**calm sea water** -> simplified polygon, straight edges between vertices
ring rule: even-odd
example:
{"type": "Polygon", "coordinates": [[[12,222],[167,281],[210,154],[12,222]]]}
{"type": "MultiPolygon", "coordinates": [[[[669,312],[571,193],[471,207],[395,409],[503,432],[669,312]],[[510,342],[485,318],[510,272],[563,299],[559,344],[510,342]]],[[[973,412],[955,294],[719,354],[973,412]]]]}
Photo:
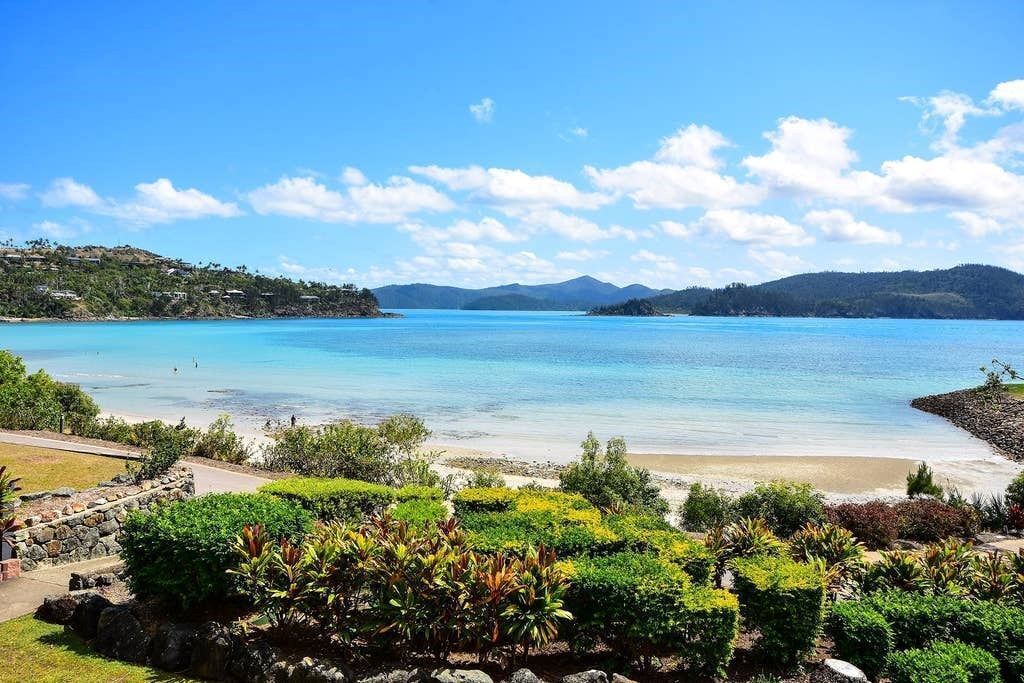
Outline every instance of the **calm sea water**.
{"type": "Polygon", "coordinates": [[[227,411],[245,428],[256,429],[268,418],[286,419],[293,414],[310,423],[343,416],[368,421],[401,410],[424,416],[439,442],[544,458],[569,459],[589,429],[603,438],[622,434],[635,452],[792,455],[801,454],[895,456],[969,460],[990,455],[988,447],[939,419],[908,407],[910,398],[979,383],[978,366],[995,357],[1018,361],[1024,354],[1024,322],[721,318],[594,318],[560,312],[403,311],[405,318],[364,320],[280,320],[0,325],[0,346],[21,354],[32,368],[43,367],[60,379],[82,383],[109,412],[203,421],[227,411]]]}

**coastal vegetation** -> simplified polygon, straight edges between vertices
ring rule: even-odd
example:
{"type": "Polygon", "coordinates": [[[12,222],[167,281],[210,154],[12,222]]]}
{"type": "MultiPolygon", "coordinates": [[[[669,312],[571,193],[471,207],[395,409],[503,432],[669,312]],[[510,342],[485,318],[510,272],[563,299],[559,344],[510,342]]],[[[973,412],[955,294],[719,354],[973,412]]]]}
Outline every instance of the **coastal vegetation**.
{"type": "Polygon", "coordinates": [[[0,316],[15,318],[104,319],[143,318],[308,317],[373,317],[382,315],[372,291],[349,284],[339,285],[302,281],[250,272],[244,265],[234,268],[215,263],[194,265],[129,246],[117,247],[70,247],[36,239],[17,249],[9,241],[0,247],[0,316]]]}
{"type": "Polygon", "coordinates": [[[586,314],[592,316],[621,316],[644,317],[655,317],[667,315],[662,313],[648,300],[636,299],[631,299],[620,304],[598,307],[592,309],[586,314]]]}

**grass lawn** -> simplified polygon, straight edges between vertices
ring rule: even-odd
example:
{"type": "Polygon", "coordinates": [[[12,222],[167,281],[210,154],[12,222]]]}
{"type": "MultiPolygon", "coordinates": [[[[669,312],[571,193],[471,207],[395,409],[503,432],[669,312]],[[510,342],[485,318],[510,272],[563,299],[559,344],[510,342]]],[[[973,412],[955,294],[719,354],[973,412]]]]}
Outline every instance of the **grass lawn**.
{"type": "Polygon", "coordinates": [[[7,465],[14,476],[21,478],[20,485],[23,493],[47,490],[67,486],[77,489],[86,488],[108,479],[117,474],[125,471],[125,461],[120,459],[14,444],[0,443],[0,464],[7,465]]]}
{"type": "Polygon", "coordinates": [[[128,683],[156,681],[185,681],[192,680],[153,669],[109,660],[92,652],[78,637],[64,631],[64,627],[40,621],[30,615],[0,624],[0,682],[62,683],[72,681],[79,683],[128,683]]]}
{"type": "Polygon", "coordinates": [[[1024,383],[1017,384],[1009,384],[1005,385],[1006,392],[1014,396],[1020,397],[1024,398],[1024,383]]]}

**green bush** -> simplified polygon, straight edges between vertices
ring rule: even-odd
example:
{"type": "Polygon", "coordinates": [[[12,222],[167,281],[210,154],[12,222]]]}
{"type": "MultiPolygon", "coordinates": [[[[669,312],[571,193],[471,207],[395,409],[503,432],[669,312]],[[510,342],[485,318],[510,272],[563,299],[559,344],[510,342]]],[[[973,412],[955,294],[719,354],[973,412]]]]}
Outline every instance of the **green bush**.
{"type": "Polygon", "coordinates": [[[716,556],[703,542],[694,539],[675,529],[662,518],[649,515],[613,515],[605,518],[605,524],[620,536],[626,548],[632,551],[656,554],[665,560],[682,568],[691,579],[695,585],[709,585],[714,571],[716,556]]]}
{"type": "Polygon", "coordinates": [[[478,512],[499,512],[511,510],[518,494],[516,490],[505,488],[467,488],[459,491],[453,499],[453,503],[456,515],[461,516],[467,513],[478,512]]]}
{"type": "Polygon", "coordinates": [[[311,523],[309,514],[293,503],[265,494],[215,494],[158,507],[150,512],[133,512],[125,522],[121,542],[128,583],[136,597],[164,599],[168,604],[188,607],[209,599],[222,599],[234,593],[235,581],[227,572],[237,562],[231,544],[246,525],[260,524],[274,538],[300,539],[311,523]]]}
{"type": "Polygon", "coordinates": [[[260,492],[269,494],[292,501],[311,513],[316,518],[323,521],[341,520],[346,521],[356,521],[383,510],[395,500],[395,490],[388,487],[357,480],[337,478],[288,477],[260,487],[260,492]]]}
{"type": "Polygon", "coordinates": [[[497,471],[481,469],[475,469],[463,476],[464,486],[468,488],[501,488],[506,486],[506,482],[503,476],[497,471]]]}
{"type": "Polygon", "coordinates": [[[643,668],[649,668],[653,657],[676,656],[690,672],[720,677],[731,659],[738,630],[738,606],[734,595],[707,587],[694,587],[682,569],[655,556],[635,553],[620,553],[606,557],[577,559],[564,564],[571,583],[565,605],[575,618],[571,640],[576,650],[586,650],[602,641],[617,654],[638,663],[643,668]]]}
{"type": "Polygon", "coordinates": [[[1007,505],[1018,505],[1024,507],[1024,471],[1015,477],[1007,487],[1005,495],[1005,501],[1007,505]]]}
{"type": "Polygon", "coordinates": [[[727,493],[709,486],[704,486],[698,482],[691,485],[686,501],[680,507],[680,516],[684,528],[691,531],[704,532],[724,525],[734,520],[733,502],[727,493]]]}
{"type": "Polygon", "coordinates": [[[580,461],[573,463],[560,474],[560,489],[566,492],[581,494],[594,505],[605,510],[616,510],[628,508],[643,512],[661,515],[668,513],[668,504],[660,495],[659,487],[651,481],[651,473],[644,468],[632,467],[628,463],[626,442],[621,438],[610,439],[604,449],[592,433],[590,433],[581,445],[583,450],[580,461]]]}
{"type": "Polygon", "coordinates": [[[1001,683],[1002,679],[998,661],[989,653],[981,649],[958,642],[951,643],[936,643],[925,649],[914,649],[893,653],[888,657],[887,672],[891,683],[1001,683]]]}
{"type": "Polygon", "coordinates": [[[762,518],[770,529],[779,536],[788,537],[808,522],[819,522],[824,521],[823,497],[810,484],[785,481],[775,481],[768,483],[758,483],[752,491],[739,497],[735,503],[736,517],[741,518],[762,518]]]}
{"type": "Polygon", "coordinates": [[[919,496],[924,496],[941,497],[943,494],[943,488],[933,482],[933,470],[924,462],[920,462],[917,471],[908,473],[906,477],[906,492],[909,498],[915,498],[919,496]]]}
{"type": "Polygon", "coordinates": [[[870,606],[858,601],[845,601],[834,604],[827,623],[827,630],[835,645],[836,652],[841,659],[851,662],[862,669],[872,679],[877,678],[885,666],[886,659],[892,650],[894,641],[894,636],[892,628],[887,620],[870,606]]]}
{"type": "Polygon", "coordinates": [[[739,598],[743,619],[749,628],[759,630],[758,650],[768,659],[780,664],[794,664],[813,649],[821,629],[824,611],[825,588],[820,568],[812,564],[799,563],[787,558],[762,556],[736,559],[732,563],[735,590],[739,598]]]}
{"type": "Polygon", "coordinates": [[[397,504],[392,513],[395,520],[406,521],[415,526],[424,526],[430,523],[435,523],[448,517],[448,510],[442,502],[436,500],[410,499],[397,504]]]}
{"type": "Polygon", "coordinates": [[[229,415],[221,415],[212,422],[206,431],[201,434],[196,441],[193,454],[197,456],[238,464],[246,462],[252,454],[250,446],[239,436],[234,431],[229,415]]]}
{"type": "Polygon", "coordinates": [[[420,485],[405,485],[395,491],[395,501],[402,502],[413,500],[432,500],[439,501],[444,499],[444,492],[439,488],[420,485]]]}

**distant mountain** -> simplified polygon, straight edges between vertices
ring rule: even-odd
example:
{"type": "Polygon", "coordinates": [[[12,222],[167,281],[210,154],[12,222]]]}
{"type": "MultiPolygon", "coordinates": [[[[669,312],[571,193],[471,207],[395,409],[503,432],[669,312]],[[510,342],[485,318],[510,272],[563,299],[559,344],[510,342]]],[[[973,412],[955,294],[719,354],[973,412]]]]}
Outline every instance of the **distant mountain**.
{"type": "Polygon", "coordinates": [[[571,280],[554,284],[524,285],[517,283],[481,289],[471,289],[425,284],[389,285],[373,290],[381,307],[387,309],[417,308],[495,310],[586,310],[592,307],[620,303],[632,298],[648,298],[669,290],[657,290],[638,284],[621,287],[585,275],[571,280]]]}
{"type": "Polygon", "coordinates": [[[719,316],[790,316],[979,319],[1024,319],[1024,275],[1003,268],[985,265],[967,264],[944,270],[859,273],[822,272],[793,276],[753,286],[738,284],[715,290],[688,289],[649,298],[657,309],[666,312],[719,316]]]}

